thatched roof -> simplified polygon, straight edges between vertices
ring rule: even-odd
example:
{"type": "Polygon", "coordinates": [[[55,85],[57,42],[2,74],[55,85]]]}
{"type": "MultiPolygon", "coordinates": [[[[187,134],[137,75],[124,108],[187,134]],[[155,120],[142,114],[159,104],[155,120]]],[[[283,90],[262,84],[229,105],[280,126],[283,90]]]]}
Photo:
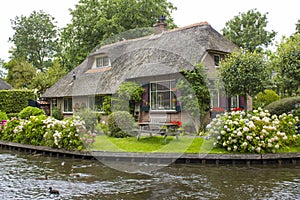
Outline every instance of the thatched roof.
{"type": "Polygon", "coordinates": [[[128,79],[144,77],[164,75],[177,73],[182,68],[190,69],[203,58],[207,51],[212,50],[222,52],[231,52],[237,47],[211,27],[207,22],[202,22],[197,24],[164,32],[161,34],[148,36],[146,37],[122,41],[101,47],[89,55],[86,60],[44,93],[42,97],[53,97],[74,96],[104,94],[110,94],[115,93],[120,83],[128,79]],[[101,54],[108,55],[110,59],[111,65],[111,69],[91,69],[93,63],[96,56],[101,54]],[[76,79],[74,82],[72,75],[74,71],[76,74],[76,79]]]}
{"type": "Polygon", "coordinates": [[[12,86],[0,78],[0,90],[7,90],[12,89],[12,86]]]}

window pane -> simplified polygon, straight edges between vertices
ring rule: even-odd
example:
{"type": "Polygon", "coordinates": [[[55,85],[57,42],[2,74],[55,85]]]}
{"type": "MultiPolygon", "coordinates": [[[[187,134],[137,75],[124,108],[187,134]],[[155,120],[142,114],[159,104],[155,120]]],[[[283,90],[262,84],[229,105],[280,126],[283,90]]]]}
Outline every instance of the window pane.
{"type": "Polygon", "coordinates": [[[103,57],[103,65],[101,66],[108,66],[109,65],[108,58],[109,57],[103,57]]]}
{"type": "Polygon", "coordinates": [[[68,112],[72,112],[72,98],[68,98],[68,112]]]}
{"type": "Polygon", "coordinates": [[[151,91],[156,91],[156,83],[151,83],[151,91]]]}
{"type": "Polygon", "coordinates": [[[170,110],[170,92],[168,91],[166,92],[159,92],[157,93],[158,99],[158,109],[161,110],[170,110]]]}
{"type": "Polygon", "coordinates": [[[220,58],[220,56],[219,55],[215,55],[214,58],[214,60],[215,66],[219,66],[220,58]]]}
{"type": "Polygon", "coordinates": [[[157,89],[158,91],[163,90],[170,90],[170,82],[160,82],[158,83],[157,84],[157,89]]]}
{"type": "Polygon", "coordinates": [[[67,99],[64,99],[64,112],[67,112],[68,110],[68,103],[67,99]]]}
{"type": "Polygon", "coordinates": [[[158,108],[157,99],[157,95],[156,94],[158,93],[154,92],[151,92],[151,109],[153,110],[157,110],[158,108]]]}
{"type": "Polygon", "coordinates": [[[95,98],[93,97],[89,97],[89,108],[92,110],[94,110],[95,100],[95,98]]]}
{"type": "Polygon", "coordinates": [[[96,67],[102,67],[102,58],[97,58],[96,61],[96,67]]]}
{"type": "Polygon", "coordinates": [[[95,111],[98,111],[99,112],[104,110],[102,108],[103,106],[104,97],[103,96],[96,96],[95,99],[95,111]]]}
{"type": "Polygon", "coordinates": [[[177,100],[176,96],[174,92],[171,92],[171,108],[172,110],[176,110],[177,100]]]}
{"type": "Polygon", "coordinates": [[[218,107],[219,107],[218,100],[218,91],[216,90],[212,90],[211,93],[211,97],[212,103],[211,103],[213,108],[218,107]]]}

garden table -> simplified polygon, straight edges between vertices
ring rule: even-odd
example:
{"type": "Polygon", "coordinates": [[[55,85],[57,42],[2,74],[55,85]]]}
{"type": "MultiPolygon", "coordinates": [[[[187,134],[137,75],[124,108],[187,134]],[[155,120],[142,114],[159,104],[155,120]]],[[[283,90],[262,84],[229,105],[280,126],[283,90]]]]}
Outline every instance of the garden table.
{"type": "Polygon", "coordinates": [[[151,137],[153,133],[154,134],[159,134],[164,136],[164,143],[166,143],[166,140],[169,133],[171,132],[175,134],[177,140],[179,139],[178,136],[179,133],[178,128],[178,124],[172,123],[168,123],[164,122],[162,123],[144,122],[140,122],[139,124],[139,128],[137,138],[137,140],[139,140],[142,133],[149,133],[151,137]]]}

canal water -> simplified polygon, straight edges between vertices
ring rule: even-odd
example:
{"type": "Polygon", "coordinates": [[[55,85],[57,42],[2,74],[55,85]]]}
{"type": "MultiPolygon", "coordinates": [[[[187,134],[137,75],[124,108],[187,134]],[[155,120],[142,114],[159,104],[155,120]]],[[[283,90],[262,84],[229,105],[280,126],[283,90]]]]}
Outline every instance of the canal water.
{"type": "Polygon", "coordinates": [[[39,156],[13,151],[0,150],[0,167],[1,171],[0,178],[0,199],[96,199],[136,199],[140,200],[153,199],[220,199],[224,200],[263,199],[290,199],[292,200],[300,198],[300,166],[294,165],[286,166],[248,166],[242,165],[238,166],[226,165],[174,164],[167,166],[161,166],[160,170],[137,173],[128,173],[119,171],[111,168],[96,160],[85,160],[65,158],[58,158],[39,156]],[[49,186],[59,191],[61,195],[57,196],[49,193],[49,186]],[[38,180],[44,178],[45,174],[49,175],[47,180],[38,180]]]}

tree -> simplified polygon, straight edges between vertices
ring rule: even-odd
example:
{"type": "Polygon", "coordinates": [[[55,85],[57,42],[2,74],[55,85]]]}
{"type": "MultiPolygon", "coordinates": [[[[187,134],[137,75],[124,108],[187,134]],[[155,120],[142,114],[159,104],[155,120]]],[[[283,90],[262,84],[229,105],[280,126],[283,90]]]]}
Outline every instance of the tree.
{"type": "Polygon", "coordinates": [[[61,34],[62,54],[63,62],[69,71],[82,62],[91,51],[95,47],[105,39],[127,30],[144,27],[152,27],[157,20],[159,16],[164,15],[168,18],[168,22],[171,27],[175,26],[171,17],[170,12],[176,9],[173,5],[166,0],[86,0],[80,0],[78,4],[76,5],[74,10],[70,10],[70,14],[72,15],[71,23],[64,28],[61,34]]]}
{"type": "Polygon", "coordinates": [[[16,16],[14,20],[11,20],[12,28],[15,32],[12,38],[9,38],[9,41],[14,43],[15,47],[12,51],[13,58],[17,59],[16,60],[25,58],[26,61],[30,63],[36,68],[43,71],[47,68],[49,63],[59,50],[58,41],[58,30],[54,23],[54,18],[47,14],[42,11],[38,12],[34,11],[28,17],[21,15],[20,17],[16,16]]]}
{"type": "Polygon", "coordinates": [[[281,42],[278,46],[276,52],[274,52],[271,62],[273,67],[277,70],[276,85],[280,92],[284,96],[288,96],[299,95],[300,75],[300,34],[295,34],[288,38],[283,38],[281,42]]]}
{"type": "Polygon", "coordinates": [[[19,60],[13,59],[8,62],[9,63],[4,63],[3,65],[8,71],[6,81],[10,84],[15,88],[31,88],[32,80],[35,78],[36,74],[36,69],[29,63],[25,60],[24,59],[19,60]]]}
{"type": "MultiPolygon", "coordinates": [[[[230,54],[220,63],[220,72],[221,80],[223,81],[225,90],[228,96],[234,96],[238,95],[243,96],[246,98],[248,95],[252,97],[263,91],[267,87],[271,74],[264,56],[262,53],[255,52],[251,52],[242,49],[241,51],[237,51],[230,54]]],[[[245,99],[245,111],[247,111],[247,99],[245,99]]]]}
{"type": "Polygon", "coordinates": [[[210,104],[210,96],[208,88],[208,83],[206,75],[204,68],[202,64],[197,64],[194,69],[191,71],[184,69],[181,70],[181,73],[185,78],[177,81],[176,87],[180,92],[181,95],[177,98],[181,102],[182,110],[185,111],[191,115],[191,119],[197,132],[205,129],[204,119],[209,110],[210,104]]]}
{"type": "Polygon", "coordinates": [[[60,64],[61,63],[57,60],[55,60],[49,68],[44,72],[38,72],[36,76],[32,82],[31,88],[39,89],[38,90],[38,92],[42,94],[43,93],[49,88],[53,85],[59,80],[65,76],[67,72],[66,71],[60,64]]]}
{"type": "Polygon", "coordinates": [[[1,58],[0,61],[0,78],[4,78],[6,75],[7,74],[5,70],[2,65],[3,65],[3,61],[4,62],[1,58]]]}
{"type": "Polygon", "coordinates": [[[266,14],[262,14],[255,9],[251,9],[245,13],[240,13],[231,20],[226,22],[225,26],[222,30],[224,36],[237,45],[252,52],[255,50],[262,50],[263,46],[267,47],[271,44],[274,39],[276,32],[272,31],[270,32],[266,30],[267,23],[268,23],[267,19],[266,14]]]}
{"type": "Polygon", "coordinates": [[[115,96],[114,95],[112,99],[113,109],[116,110],[128,111],[132,114],[133,114],[135,107],[136,104],[142,101],[142,95],[144,91],[144,89],[138,84],[134,82],[122,82],[124,83],[120,84],[115,96]]]}
{"type": "Polygon", "coordinates": [[[296,24],[296,33],[300,34],[300,18],[296,24]]]}

